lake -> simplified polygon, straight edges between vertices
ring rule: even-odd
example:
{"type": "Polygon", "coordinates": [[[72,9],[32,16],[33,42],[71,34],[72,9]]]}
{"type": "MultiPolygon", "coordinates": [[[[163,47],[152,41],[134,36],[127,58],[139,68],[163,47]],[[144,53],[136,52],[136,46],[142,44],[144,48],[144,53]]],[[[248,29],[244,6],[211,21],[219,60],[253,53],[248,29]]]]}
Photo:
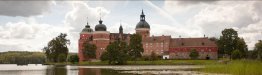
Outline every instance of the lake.
{"type": "Polygon", "coordinates": [[[0,75],[157,75],[161,74],[162,75],[197,75],[206,74],[208,73],[203,73],[196,71],[200,68],[202,68],[202,66],[192,65],[136,65],[128,66],[130,65],[112,66],[69,66],[71,65],[63,66],[43,65],[39,64],[35,65],[36,64],[32,64],[20,66],[13,64],[0,64],[0,75]]]}

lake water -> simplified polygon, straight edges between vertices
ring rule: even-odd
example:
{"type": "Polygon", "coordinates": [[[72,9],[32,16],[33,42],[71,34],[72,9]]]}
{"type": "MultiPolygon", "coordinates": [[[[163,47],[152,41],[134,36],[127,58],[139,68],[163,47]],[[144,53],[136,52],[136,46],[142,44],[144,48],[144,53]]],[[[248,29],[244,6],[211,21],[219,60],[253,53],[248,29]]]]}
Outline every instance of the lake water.
{"type": "Polygon", "coordinates": [[[143,66],[139,65],[135,66],[94,66],[59,66],[45,65],[37,64],[39,65],[31,64],[22,66],[18,66],[14,64],[0,64],[0,75],[160,75],[158,74],[165,75],[201,75],[201,74],[205,75],[207,73],[202,73],[197,71],[197,69],[202,68],[202,66],[182,65],[181,66],[177,65],[178,66],[172,65],[149,65],[143,66]]]}

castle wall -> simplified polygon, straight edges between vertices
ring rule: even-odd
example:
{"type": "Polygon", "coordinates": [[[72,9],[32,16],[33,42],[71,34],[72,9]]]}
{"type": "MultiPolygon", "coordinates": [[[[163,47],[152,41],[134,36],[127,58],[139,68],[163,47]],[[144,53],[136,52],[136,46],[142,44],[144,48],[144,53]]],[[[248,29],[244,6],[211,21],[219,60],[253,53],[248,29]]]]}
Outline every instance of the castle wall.
{"type": "Polygon", "coordinates": [[[93,35],[89,33],[80,33],[80,38],[78,42],[78,53],[79,61],[84,61],[88,59],[85,57],[84,58],[83,49],[84,43],[88,41],[89,39],[90,41],[90,37],[93,35]]]}
{"type": "Polygon", "coordinates": [[[106,51],[106,47],[109,45],[110,39],[109,40],[110,33],[106,31],[97,31],[93,33],[93,39],[92,43],[96,45],[97,49],[96,50],[96,59],[100,59],[100,58],[102,54],[102,53],[106,51]]]}
{"type": "Polygon", "coordinates": [[[189,55],[191,50],[193,49],[197,49],[196,50],[199,54],[198,60],[199,59],[216,59],[218,58],[217,51],[217,47],[182,47],[180,48],[171,48],[169,51],[170,59],[191,59],[189,55]]]}
{"type": "Polygon", "coordinates": [[[148,56],[152,54],[152,52],[156,53],[158,55],[163,55],[163,53],[169,50],[169,48],[170,40],[171,36],[156,36],[152,37],[144,38],[142,43],[143,45],[144,51],[143,55],[146,56],[148,56]]]}

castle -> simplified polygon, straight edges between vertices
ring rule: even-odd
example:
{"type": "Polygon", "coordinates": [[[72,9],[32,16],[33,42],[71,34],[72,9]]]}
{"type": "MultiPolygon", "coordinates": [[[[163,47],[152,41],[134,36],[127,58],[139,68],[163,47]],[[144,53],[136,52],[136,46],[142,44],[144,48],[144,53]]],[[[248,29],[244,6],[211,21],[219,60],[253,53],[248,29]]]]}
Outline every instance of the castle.
{"type": "MultiPolygon", "coordinates": [[[[140,20],[136,26],[135,30],[136,34],[140,34],[142,37],[142,42],[144,50],[143,55],[143,56],[147,56],[151,54],[153,52],[157,54],[158,55],[163,56],[163,59],[190,59],[189,55],[191,50],[194,49],[199,53],[199,55],[198,59],[217,59],[218,57],[218,48],[214,41],[209,40],[208,37],[194,38],[180,38],[182,37],[176,38],[171,38],[171,36],[164,36],[166,35],[158,36],[150,36],[150,25],[146,22],[145,17],[143,10],[140,16],[140,20]]],[[[92,30],[87,22],[87,24],[80,34],[80,37],[78,46],[79,50],[78,54],[79,58],[79,61],[86,61],[88,58],[84,56],[83,51],[83,46],[84,42],[88,42],[93,44],[97,46],[96,53],[96,59],[98,59],[99,60],[103,52],[106,51],[106,47],[112,42],[116,41],[117,40],[121,40],[126,42],[129,43],[130,38],[130,34],[123,33],[123,29],[121,24],[119,28],[119,33],[111,33],[108,31],[106,26],[100,18],[99,23],[99,25],[98,23],[95,27],[95,31],[92,30]]]]}

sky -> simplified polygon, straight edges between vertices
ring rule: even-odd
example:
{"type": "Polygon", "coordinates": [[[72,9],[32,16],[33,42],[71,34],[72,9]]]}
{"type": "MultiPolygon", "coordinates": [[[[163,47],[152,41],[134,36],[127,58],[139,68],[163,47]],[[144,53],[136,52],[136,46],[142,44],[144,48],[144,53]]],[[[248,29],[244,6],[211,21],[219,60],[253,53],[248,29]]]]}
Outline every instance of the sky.
{"type": "Polygon", "coordinates": [[[112,33],[117,33],[121,22],[125,33],[134,33],[136,24],[139,22],[142,9],[143,9],[146,16],[146,21],[151,25],[151,36],[170,35],[174,38],[178,38],[180,36],[183,38],[203,37],[205,35],[208,37],[217,37],[221,36],[221,31],[226,28],[232,28],[238,31],[239,37],[244,38],[248,46],[249,50],[253,49],[255,43],[262,39],[262,1],[240,1],[214,0],[210,1],[196,0],[192,1],[188,0],[184,1],[180,0],[172,1],[174,0],[150,1],[147,0],[143,1],[131,1],[127,0],[119,1],[81,1],[70,1],[68,0],[64,1],[60,0],[58,1],[50,0],[42,1],[44,0],[34,1],[30,0],[22,1],[21,0],[17,1],[13,0],[14,1],[0,1],[0,52],[9,51],[42,51],[42,48],[53,38],[57,36],[61,33],[67,33],[71,43],[68,47],[70,52],[78,52],[78,44],[79,34],[87,23],[93,28],[97,25],[100,17],[105,25],[107,26],[107,30],[112,33]]]}

